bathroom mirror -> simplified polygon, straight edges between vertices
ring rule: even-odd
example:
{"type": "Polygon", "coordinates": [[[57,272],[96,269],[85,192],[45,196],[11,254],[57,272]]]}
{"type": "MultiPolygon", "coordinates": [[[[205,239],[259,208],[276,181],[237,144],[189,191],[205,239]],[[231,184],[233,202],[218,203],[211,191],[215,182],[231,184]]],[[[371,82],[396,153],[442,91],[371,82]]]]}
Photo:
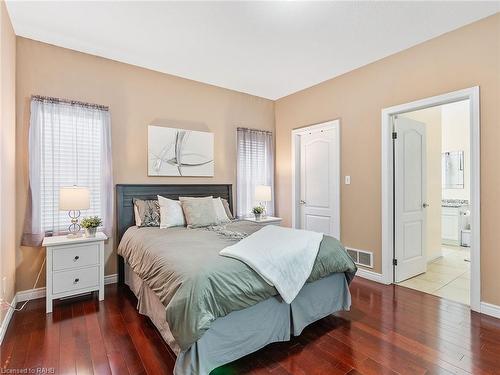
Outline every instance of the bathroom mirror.
{"type": "Polygon", "coordinates": [[[454,151],[452,152],[448,152],[442,153],[442,189],[464,189],[464,151],[454,151]]]}

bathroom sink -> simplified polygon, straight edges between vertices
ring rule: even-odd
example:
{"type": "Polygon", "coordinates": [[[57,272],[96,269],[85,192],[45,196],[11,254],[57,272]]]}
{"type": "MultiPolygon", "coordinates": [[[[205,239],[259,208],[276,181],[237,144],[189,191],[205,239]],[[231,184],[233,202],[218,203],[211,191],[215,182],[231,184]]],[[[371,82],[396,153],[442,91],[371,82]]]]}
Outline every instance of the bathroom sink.
{"type": "Polygon", "coordinates": [[[442,200],[442,202],[441,206],[444,207],[449,207],[456,208],[466,206],[470,205],[468,204],[470,203],[466,200],[448,199],[446,200],[442,200]]]}

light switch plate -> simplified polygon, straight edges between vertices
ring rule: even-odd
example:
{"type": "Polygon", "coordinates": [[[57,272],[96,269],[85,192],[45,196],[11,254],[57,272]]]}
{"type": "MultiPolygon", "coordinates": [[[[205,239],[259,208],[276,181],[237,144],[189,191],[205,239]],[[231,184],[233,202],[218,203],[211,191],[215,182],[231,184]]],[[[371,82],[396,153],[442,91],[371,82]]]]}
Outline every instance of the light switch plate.
{"type": "Polygon", "coordinates": [[[351,181],[351,176],[345,176],[345,183],[346,185],[350,185],[351,181]]]}

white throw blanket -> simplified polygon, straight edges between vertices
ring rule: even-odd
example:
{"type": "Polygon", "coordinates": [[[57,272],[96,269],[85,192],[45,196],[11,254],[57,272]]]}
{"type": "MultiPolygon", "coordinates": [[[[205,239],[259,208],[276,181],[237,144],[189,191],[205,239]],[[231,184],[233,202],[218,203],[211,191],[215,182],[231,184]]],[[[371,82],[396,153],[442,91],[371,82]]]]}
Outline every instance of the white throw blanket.
{"type": "Polygon", "coordinates": [[[286,303],[291,303],[299,292],[311,273],[318,253],[323,234],[314,232],[269,225],[243,239],[234,245],[227,247],[220,251],[220,255],[237,259],[244,262],[261,276],[269,284],[275,286],[281,296],[286,303]]]}

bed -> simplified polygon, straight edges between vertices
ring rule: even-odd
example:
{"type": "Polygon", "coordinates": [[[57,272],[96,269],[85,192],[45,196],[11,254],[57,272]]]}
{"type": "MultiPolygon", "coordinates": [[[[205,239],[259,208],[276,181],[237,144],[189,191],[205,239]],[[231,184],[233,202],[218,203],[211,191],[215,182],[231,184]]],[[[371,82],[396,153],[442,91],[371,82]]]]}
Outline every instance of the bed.
{"type": "MultiPolygon", "coordinates": [[[[349,310],[351,301],[348,286],[354,272],[328,272],[327,255],[320,247],[317,264],[308,281],[291,304],[286,304],[273,287],[265,282],[243,263],[237,260],[218,256],[218,251],[233,241],[215,232],[204,229],[168,228],[135,228],[133,209],[133,199],[155,199],[158,194],[174,200],[181,196],[203,197],[209,195],[226,199],[232,211],[232,185],[116,185],[119,252],[118,258],[119,282],[127,284],[138,300],[138,309],[140,313],[148,316],[177,357],[174,373],[178,375],[209,374],[211,370],[249,354],[272,342],[287,341],[293,335],[299,335],[307,325],[339,310],[349,310]]],[[[231,230],[250,232],[259,228],[249,228],[250,222],[235,222],[228,225],[231,230]]]]}

